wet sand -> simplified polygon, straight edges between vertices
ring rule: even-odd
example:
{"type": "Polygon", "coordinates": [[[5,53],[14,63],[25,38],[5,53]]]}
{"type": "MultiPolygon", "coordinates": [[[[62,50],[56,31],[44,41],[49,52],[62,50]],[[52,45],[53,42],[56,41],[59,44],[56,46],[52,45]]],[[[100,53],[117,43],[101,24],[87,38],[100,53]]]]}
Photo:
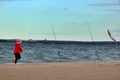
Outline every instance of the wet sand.
{"type": "Polygon", "coordinates": [[[12,64],[14,63],[8,64],[0,64],[0,80],[120,80],[120,62],[74,62],[61,62],[57,63],[24,63],[12,64]]]}

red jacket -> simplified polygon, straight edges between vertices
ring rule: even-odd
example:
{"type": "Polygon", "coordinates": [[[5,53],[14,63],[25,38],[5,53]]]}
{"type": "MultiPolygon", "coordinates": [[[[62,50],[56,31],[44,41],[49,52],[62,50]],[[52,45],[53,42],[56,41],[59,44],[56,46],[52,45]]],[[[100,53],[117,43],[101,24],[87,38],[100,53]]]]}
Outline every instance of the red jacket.
{"type": "Polygon", "coordinates": [[[14,50],[14,54],[20,54],[22,51],[22,44],[15,44],[14,50]]]}

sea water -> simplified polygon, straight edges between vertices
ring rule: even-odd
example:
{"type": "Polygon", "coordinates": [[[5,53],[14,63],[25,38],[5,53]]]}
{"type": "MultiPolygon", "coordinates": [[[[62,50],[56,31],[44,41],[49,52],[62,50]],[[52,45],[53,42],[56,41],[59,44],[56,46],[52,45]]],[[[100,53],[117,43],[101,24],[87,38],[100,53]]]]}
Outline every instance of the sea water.
{"type": "MultiPolygon", "coordinates": [[[[118,44],[101,44],[103,45],[96,44],[98,45],[90,44],[60,44],[50,43],[52,44],[38,43],[24,43],[24,41],[22,45],[23,49],[23,53],[21,55],[22,59],[18,61],[21,63],[31,63],[48,62],[83,62],[100,61],[120,61],[120,45],[118,44]]],[[[0,42],[0,63],[11,63],[13,62],[14,54],[13,55],[14,43],[12,42],[0,42]]]]}

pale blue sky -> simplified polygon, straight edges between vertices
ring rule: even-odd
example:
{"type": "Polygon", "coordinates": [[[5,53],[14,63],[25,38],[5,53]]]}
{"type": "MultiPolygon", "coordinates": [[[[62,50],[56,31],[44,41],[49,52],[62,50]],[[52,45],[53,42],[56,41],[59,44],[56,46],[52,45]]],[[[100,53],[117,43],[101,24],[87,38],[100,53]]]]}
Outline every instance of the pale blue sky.
{"type": "Polygon", "coordinates": [[[116,40],[120,40],[120,0],[1,0],[0,3],[0,38],[3,39],[14,39],[18,38],[25,39],[32,39],[36,40],[37,39],[42,40],[46,39],[50,40],[54,40],[54,38],[51,27],[49,23],[49,19],[52,22],[56,36],[57,40],[68,40],[87,41],[92,41],[88,28],[88,26],[90,27],[93,37],[95,41],[110,41],[112,40],[108,37],[107,30],[108,29],[110,30],[113,36],[116,40]]]}

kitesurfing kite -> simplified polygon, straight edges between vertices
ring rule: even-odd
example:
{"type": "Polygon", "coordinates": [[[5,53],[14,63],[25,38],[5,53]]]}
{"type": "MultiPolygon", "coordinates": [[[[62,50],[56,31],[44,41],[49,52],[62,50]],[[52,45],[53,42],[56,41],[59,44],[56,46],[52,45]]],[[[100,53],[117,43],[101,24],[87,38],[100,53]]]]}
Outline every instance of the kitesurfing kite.
{"type": "Polygon", "coordinates": [[[111,39],[115,42],[117,41],[112,37],[112,36],[109,30],[107,29],[108,34],[111,39]]]}

